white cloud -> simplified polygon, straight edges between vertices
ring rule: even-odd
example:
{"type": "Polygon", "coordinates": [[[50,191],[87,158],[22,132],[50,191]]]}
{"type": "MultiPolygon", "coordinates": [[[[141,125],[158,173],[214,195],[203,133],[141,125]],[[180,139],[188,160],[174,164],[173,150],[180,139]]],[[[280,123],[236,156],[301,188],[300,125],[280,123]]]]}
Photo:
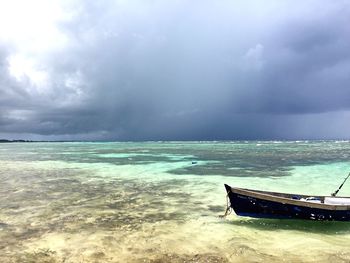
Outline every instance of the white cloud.
{"type": "Polygon", "coordinates": [[[48,76],[47,71],[39,69],[38,65],[34,64],[36,63],[33,59],[29,59],[18,54],[8,57],[9,71],[12,76],[15,77],[18,82],[25,82],[24,87],[32,87],[34,86],[39,93],[44,92],[49,86],[48,80],[48,76]],[[31,83],[28,83],[28,79],[29,81],[31,83]]]}
{"type": "Polygon", "coordinates": [[[249,49],[244,56],[245,64],[245,66],[248,70],[251,69],[259,71],[263,68],[264,62],[263,54],[264,52],[264,47],[262,44],[258,44],[254,47],[249,49]]]}
{"type": "Polygon", "coordinates": [[[33,0],[29,1],[17,0],[0,0],[0,40],[10,43],[16,47],[20,52],[36,53],[46,52],[64,46],[68,38],[61,32],[57,26],[58,23],[69,20],[72,16],[62,7],[62,1],[54,0],[49,1],[43,0],[33,0]]]}

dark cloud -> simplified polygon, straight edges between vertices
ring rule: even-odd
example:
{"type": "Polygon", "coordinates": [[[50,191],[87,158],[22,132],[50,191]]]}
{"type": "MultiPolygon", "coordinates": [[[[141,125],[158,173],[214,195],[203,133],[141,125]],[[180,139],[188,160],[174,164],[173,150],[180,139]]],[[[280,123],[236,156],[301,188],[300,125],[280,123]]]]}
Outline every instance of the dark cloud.
{"type": "Polygon", "coordinates": [[[7,48],[0,46],[0,111],[0,134],[49,138],[141,140],[275,139],[316,138],[337,138],[348,137],[350,126],[346,124],[350,109],[350,90],[347,86],[350,81],[350,5],[343,1],[322,2],[308,1],[297,3],[290,1],[269,1],[264,4],[258,1],[191,1],[115,1],[73,1],[64,8],[74,10],[72,18],[55,25],[68,39],[64,47],[48,51],[32,56],[49,78],[42,89],[29,77],[19,80],[9,73],[8,58],[18,52],[9,43],[7,48]]]}

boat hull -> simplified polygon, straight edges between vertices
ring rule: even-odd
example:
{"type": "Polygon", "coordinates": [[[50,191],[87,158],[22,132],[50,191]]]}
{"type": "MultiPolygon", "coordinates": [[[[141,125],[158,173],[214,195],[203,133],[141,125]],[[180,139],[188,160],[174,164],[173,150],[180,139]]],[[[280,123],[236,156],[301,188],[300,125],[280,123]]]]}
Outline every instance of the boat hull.
{"type": "Polygon", "coordinates": [[[331,221],[350,221],[350,210],[333,210],[294,204],[288,204],[284,202],[274,201],[264,199],[239,193],[235,193],[234,191],[228,191],[228,195],[230,202],[230,206],[238,216],[246,216],[258,218],[290,219],[320,220],[331,221]]]}

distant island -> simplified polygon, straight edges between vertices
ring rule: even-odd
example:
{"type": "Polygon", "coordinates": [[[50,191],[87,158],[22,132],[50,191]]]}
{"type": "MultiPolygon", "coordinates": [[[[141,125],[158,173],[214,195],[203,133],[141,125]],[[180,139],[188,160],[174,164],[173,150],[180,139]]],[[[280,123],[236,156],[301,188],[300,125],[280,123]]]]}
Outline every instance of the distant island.
{"type": "Polygon", "coordinates": [[[0,139],[0,143],[6,143],[21,142],[32,142],[34,141],[28,140],[14,140],[0,139]]]}
{"type": "Polygon", "coordinates": [[[82,141],[66,140],[51,140],[53,141],[45,140],[29,140],[17,139],[13,140],[5,139],[0,139],[0,143],[19,143],[17,142],[24,143],[38,143],[38,142],[42,143],[46,143],[53,142],[51,143],[64,142],[80,142],[82,141]]]}

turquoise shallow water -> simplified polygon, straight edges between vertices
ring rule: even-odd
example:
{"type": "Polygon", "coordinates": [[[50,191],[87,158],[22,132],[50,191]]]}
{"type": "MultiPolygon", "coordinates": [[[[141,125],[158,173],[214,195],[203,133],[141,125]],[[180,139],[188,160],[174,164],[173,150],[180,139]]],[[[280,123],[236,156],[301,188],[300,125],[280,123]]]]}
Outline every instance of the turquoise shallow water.
{"type": "MultiPolygon", "coordinates": [[[[316,195],[328,195],[336,189],[350,170],[350,145],[349,141],[287,142],[155,142],[133,143],[20,143],[0,144],[0,262],[7,262],[250,262],[279,262],[283,260],[289,262],[350,262],[350,223],[297,221],[293,220],[266,220],[237,217],[234,213],[224,220],[217,217],[224,212],[226,203],[223,183],[241,187],[316,195]]],[[[350,196],[350,182],[341,189],[340,195],[350,196]]]]}

